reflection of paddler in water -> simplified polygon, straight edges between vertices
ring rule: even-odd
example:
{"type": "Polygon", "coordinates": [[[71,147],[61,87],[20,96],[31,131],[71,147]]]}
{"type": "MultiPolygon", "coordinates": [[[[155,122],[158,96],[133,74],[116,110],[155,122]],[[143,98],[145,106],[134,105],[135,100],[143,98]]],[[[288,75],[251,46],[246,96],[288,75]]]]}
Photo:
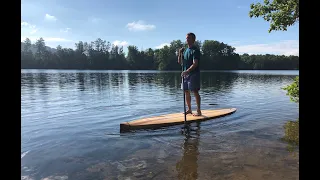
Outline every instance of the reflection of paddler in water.
{"type": "Polygon", "coordinates": [[[198,149],[200,134],[200,124],[199,122],[195,123],[197,124],[196,129],[191,129],[190,124],[187,124],[185,128],[183,129],[185,137],[183,147],[183,155],[180,161],[178,161],[176,165],[176,169],[178,173],[178,179],[189,180],[193,180],[198,179],[198,174],[197,170],[198,166],[197,162],[198,158],[198,153],[199,155],[198,149]]]}

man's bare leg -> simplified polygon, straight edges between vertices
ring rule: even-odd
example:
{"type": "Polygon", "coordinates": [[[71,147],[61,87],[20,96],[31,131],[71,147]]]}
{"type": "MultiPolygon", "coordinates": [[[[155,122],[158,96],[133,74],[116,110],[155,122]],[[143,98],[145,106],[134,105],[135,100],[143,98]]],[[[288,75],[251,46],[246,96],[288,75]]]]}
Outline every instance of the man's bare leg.
{"type": "Polygon", "coordinates": [[[186,99],[186,104],[187,102],[188,109],[186,113],[189,114],[193,113],[192,112],[191,107],[191,98],[190,91],[185,91],[186,99]]]}
{"type": "Polygon", "coordinates": [[[201,110],[201,106],[200,108],[201,102],[201,98],[199,94],[199,92],[197,89],[195,92],[194,90],[194,95],[196,100],[197,108],[197,114],[194,114],[194,116],[201,116],[202,115],[201,110]]]}

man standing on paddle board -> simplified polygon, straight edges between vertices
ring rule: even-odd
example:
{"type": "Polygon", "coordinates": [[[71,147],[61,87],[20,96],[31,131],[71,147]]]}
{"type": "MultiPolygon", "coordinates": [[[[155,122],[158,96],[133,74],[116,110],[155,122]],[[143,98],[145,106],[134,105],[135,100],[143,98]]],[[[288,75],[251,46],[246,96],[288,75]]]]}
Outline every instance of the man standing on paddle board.
{"type": "Polygon", "coordinates": [[[197,113],[192,115],[197,116],[201,116],[200,102],[201,100],[199,93],[200,87],[200,71],[199,64],[200,56],[200,52],[199,48],[194,45],[196,38],[195,34],[190,32],[186,36],[186,41],[188,45],[188,47],[185,51],[184,48],[179,49],[178,62],[180,65],[183,59],[183,65],[184,65],[182,74],[180,75],[184,77],[184,82],[182,83],[183,87],[182,87],[185,91],[187,105],[189,109],[184,113],[188,114],[192,114],[191,105],[191,100],[190,91],[192,91],[193,92],[196,99],[197,109],[197,113]]]}

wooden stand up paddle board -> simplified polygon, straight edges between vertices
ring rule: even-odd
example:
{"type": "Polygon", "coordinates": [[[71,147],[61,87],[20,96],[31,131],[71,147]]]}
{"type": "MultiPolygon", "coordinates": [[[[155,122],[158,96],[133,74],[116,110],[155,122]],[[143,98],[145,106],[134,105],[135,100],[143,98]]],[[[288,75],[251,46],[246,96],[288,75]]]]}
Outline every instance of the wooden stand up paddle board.
{"type": "MultiPolygon", "coordinates": [[[[184,114],[180,112],[180,113],[169,114],[163,115],[147,118],[140,119],[127,122],[124,122],[120,124],[120,132],[123,132],[131,130],[141,129],[152,128],[156,128],[170,126],[181,124],[184,124],[184,114]]],[[[186,119],[187,123],[198,122],[216,118],[231,114],[235,112],[237,108],[231,108],[227,109],[206,110],[202,110],[202,116],[194,116],[191,114],[187,114],[186,119]]]]}

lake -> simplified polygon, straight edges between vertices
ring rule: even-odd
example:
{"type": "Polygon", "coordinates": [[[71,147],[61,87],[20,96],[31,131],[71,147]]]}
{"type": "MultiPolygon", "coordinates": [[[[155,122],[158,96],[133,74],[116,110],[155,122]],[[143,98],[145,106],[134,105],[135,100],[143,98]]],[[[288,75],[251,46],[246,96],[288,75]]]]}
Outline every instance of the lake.
{"type": "MultiPolygon", "coordinates": [[[[283,125],[290,120],[296,120],[299,115],[298,105],[292,102],[281,88],[291,83],[299,71],[206,71],[201,73],[201,87],[202,109],[237,108],[235,113],[227,116],[199,123],[192,124],[191,136],[185,136],[181,131],[182,125],[168,127],[155,130],[142,130],[120,134],[120,123],[141,118],[164,114],[183,112],[183,94],[180,88],[181,79],[180,72],[138,71],[94,71],[60,70],[21,70],[21,131],[22,135],[21,150],[21,179],[72,179],[76,180],[91,179],[99,180],[112,179],[229,179],[299,179],[299,159],[297,155],[287,150],[287,143],[280,140],[284,135],[283,125]]],[[[192,105],[194,113],[196,107],[194,95],[192,98],[192,105]]]]}

